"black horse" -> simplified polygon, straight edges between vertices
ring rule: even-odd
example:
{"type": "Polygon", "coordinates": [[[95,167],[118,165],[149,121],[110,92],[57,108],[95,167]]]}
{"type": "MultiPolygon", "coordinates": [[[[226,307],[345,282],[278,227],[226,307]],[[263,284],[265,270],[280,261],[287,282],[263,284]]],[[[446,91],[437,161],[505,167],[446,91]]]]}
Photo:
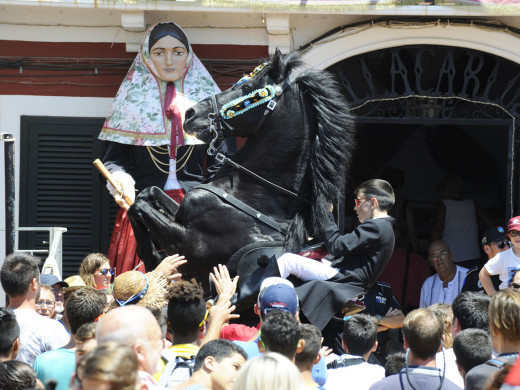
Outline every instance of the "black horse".
{"type": "Polygon", "coordinates": [[[225,158],[225,164],[209,182],[188,192],[180,205],[170,199],[157,188],[142,192],[128,212],[138,241],[138,252],[148,270],[154,268],[163,257],[155,250],[159,248],[168,254],[181,253],[189,260],[181,271],[185,276],[207,274],[217,264],[227,264],[233,254],[243,247],[267,242],[282,243],[284,251],[299,252],[310,236],[319,235],[328,214],[328,204],[336,202],[339,193],[344,192],[347,168],[353,146],[353,123],[347,104],[334,77],[326,71],[306,70],[297,73],[304,65],[296,53],[283,57],[278,50],[270,62],[259,66],[230,89],[218,95],[205,99],[187,111],[184,126],[185,131],[206,142],[215,141],[217,133],[221,137],[248,137],[247,141],[241,150],[234,155],[232,161],[225,158]]]}

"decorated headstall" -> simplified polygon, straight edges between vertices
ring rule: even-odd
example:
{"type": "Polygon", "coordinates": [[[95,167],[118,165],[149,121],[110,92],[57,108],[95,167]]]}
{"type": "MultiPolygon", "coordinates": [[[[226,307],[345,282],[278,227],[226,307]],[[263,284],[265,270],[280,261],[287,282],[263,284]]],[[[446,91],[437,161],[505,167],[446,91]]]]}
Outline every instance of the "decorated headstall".
{"type": "Polygon", "coordinates": [[[225,120],[230,119],[245,113],[251,109],[263,104],[268,103],[268,107],[270,110],[274,109],[276,102],[272,100],[276,95],[277,91],[280,95],[282,90],[280,86],[273,87],[272,85],[268,85],[263,88],[258,89],[246,95],[236,99],[222,106],[220,113],[221,117],[225,120]]]}
{"type": "MultiPolygon", "coordinates": [[[[226,121],[237,117],[256,107],[267,104],[266,108],[262,117],[253,131],[257,131],[262,125],[267,115],[275,109],[278,99],[289,84],[288,79],[280,86],[275,83],[269,78],[272,84],[268,84],[262,88],[253,91],[247,94],[222,105],[219,111],[218,106],[214,94],[211,98],[213,111],[208,115],[210,122],[210,131],[214,132],[214,137],[208,149],[208,154],[213,155],[216,151],[214,144],[218,138],[222,138],[222,123],[230,130],[234,128],[226,121]]],[[[263,68],[270,63],[266,62],[256,67],[251,73],[242,77],[234,86],[238,86],[251,79],[263,70],[263,68]]]]}

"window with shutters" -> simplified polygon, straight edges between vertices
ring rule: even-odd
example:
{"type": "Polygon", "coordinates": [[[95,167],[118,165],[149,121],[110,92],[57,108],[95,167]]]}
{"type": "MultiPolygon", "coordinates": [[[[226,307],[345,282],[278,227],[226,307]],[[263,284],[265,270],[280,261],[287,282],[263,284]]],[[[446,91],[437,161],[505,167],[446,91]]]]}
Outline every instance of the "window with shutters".
{"type": "MultiPolygon", "coordinates": [[[[19,226],[60,226],[68,229],[63,238],[63,278],[78,273],[81,261],[89,253],[96,252],[107,253],[112,224],[117,208],[105,187],[105,181],[92,164],[95,159],[102,158],[104,145],[97,138],[105,118],[49,117],[23,116],[21,120],[20,191],[19,226]]],[[[44,249],[49,246],[44,242],[48,239],[46,233],[19,233],[19,249],[44,249]]]]}

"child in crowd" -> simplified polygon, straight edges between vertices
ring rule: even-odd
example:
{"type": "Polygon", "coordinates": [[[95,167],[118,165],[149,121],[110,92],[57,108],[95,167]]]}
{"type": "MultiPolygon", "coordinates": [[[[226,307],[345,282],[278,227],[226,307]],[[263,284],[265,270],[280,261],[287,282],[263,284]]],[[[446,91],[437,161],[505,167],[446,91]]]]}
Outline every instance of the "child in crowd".
{"type": "Polygon", "coordinates": [[[75,336],[74,336],[76,344],[75,357],[75,364],[77,365],[86,354],[97,347],[96,334],[96,330],[97,322],[90,322],[92,323],[87,323],[80,326],[75,336]]]}
{"type": "Polygon", "coordinates": [[[325,389],[313,380],[312,373],[312,369],[322,358],[320,353],[322,336],[320,330],[315,326],[311,324],[300,324],[300,334],[301,342],[303,339],[303,347],[301,351],[295,355],[295,364],[301,374],[303,384],[306,389],[323,390],[325,389]]]}
{"type": "Polygon", "coordinates": [[[202,346],[196,356],[193,375],[183,383],[175,385],[170,387],[171,390],[231,390],[234,379],[240,369],[245,363],[247,359],[247,354],[241,347],[228,340],[212,340],[202,346]]]}
{"type": "Polygon", "coordinates": [[[138,362],[136,354],[129,346],[115,342],[106,342],[88,353],[79,363],[77,369],[77,374],[82,390],[116,389],[127,390],[141,389],[143,387],[138,386],[138,362]]]}
{"type": "Polygon", "coordinates": [[[509,220],[507,235],[511,242],[512,246],[510,249],[499,253],[485,264],[479,275],[480,280],[485,290],[489,295],[493,295],[497,293],[491,280],[491,275],[495,275],[498,274],[501,282],[499,288],[502,289],[507,288],[510,284],[516,269],[520,268],[520,216],[517,216],[509,220]]]}

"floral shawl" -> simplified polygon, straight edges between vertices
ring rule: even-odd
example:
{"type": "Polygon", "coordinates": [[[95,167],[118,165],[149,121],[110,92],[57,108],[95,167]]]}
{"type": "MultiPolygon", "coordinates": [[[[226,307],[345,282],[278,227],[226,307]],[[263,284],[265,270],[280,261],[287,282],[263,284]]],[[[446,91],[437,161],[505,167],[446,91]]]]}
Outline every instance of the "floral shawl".
{"type": "MultiPolygon", "coordinates": [[[[156,70],[150,58],[149,49],[149,37],[154,25],[146,33],[140,50],[118,91],[108,116],[99,135],[99,139],[103,140],[132,145],[153,146],[166,145],[170,144],[171,128],[171,122],[166,116],[164,110],[164,102],[167,83],[160,79],[156,70]]],[[[184,121],[184,114],[187,109],[204,98],[220,92],[219,88],[203,65],[194,53],[190,44],[186,70],[181,78],[175,82],[177,96],[175,100],[184,121]]],[[[186,145],[203,143],[193,136],[184,133],[184,141],[186,145]]]]}

